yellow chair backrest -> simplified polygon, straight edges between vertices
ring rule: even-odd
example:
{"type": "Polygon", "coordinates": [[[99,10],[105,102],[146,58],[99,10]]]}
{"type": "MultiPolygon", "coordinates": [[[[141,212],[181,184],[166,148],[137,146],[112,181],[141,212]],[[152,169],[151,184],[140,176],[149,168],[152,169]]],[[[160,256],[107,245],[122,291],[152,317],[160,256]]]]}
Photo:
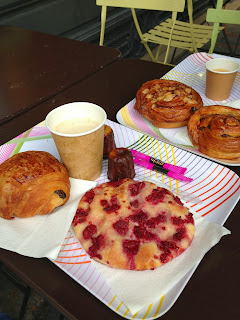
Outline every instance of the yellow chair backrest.
{"type": "Polygon", "coordinates": [[[209,10],[207,14],[207,21],[210,22],[220,23],[233,24],[240,24],[240,12],[239,10],[235,10],[217,9],[207,9],[209,10]]]}
{"type": "Polygon", "coordinates": [[[207,11],[206,20],[208,22],[213,22],[213,29],[211,42],[211,46],[209,52],[209,53],[213,53],[214,48],[217,40],[219,24],[221,23],[228,24],[240,24],[240,11],[236,10],[233,10],[223,9],[223,0],[218,0],[217,2],[216,9],[209,8],[207,11]]]}
{"type": "Polygon", "coordinates": [[[169,11],[184,12],[185,0],[96,0],[96,4],[100,6],[108,6],[115,7],[132,8],[139,9],[156,10],[169,11]]]}

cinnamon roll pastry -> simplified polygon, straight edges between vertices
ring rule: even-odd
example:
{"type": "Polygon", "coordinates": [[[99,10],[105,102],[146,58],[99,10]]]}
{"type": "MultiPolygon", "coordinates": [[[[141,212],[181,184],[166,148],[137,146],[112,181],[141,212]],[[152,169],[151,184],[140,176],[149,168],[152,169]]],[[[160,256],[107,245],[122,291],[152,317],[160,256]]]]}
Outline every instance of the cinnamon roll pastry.
{"type": "Polygon", "coordinates": [[[167,128],[174,128],[181,127],[186,125],[193,111],[203,106],[202,100],[199,94],[192,88],[184,84],[177,81],[164,79],[156,79],[144,83],[138,91],[136,95],[136,102],[133,108],[136,110],[142,115],[153,123],[156,127],[167,128]]]}
{"type": "Polygon", "coordinates": [[[199,109],[191,116],[187,126],[189,136],[194,146],[198,147],[199,151],[209,156],[217,158],[228,159],[240,158],[240,110],[226,106],[212,105],[210,106],[206,106],[199,109]]]}
{"type": "Polygon", "coordinates": [[[18,153],[4,162],[0,166],[0,217],[7,219],[11,219],[17,216],[20,218],[31,217],[38,214],[41,215],[50,214],[55,208],[64,204],[68,201],[70,194],[70,183],[68,174],[66,169],[57,159],[47,152],[37,151],[28,151],[26,152],[18,153]]]}

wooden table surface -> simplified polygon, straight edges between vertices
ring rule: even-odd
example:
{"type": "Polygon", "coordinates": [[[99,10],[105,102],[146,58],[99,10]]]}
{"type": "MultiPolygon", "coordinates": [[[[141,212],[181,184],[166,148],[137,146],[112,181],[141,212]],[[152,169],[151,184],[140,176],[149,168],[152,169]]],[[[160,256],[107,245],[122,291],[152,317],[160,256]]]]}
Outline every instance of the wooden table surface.
{"type": "Polygon", "coordinates": [[[0,94],[0,125],[21,113],[46,100],[58,93],[93,74],[119,58],[121,54],[118,50],[106,47],[102,47],[95,45],[65,38],[50,35],[38,32],[15,27],[5,26],[0,26],[0,94]]]}
{"type": "MultiPolygon", "coordinates": [[[[183,320],[222,319],[235,320],[240,319],[239,297],[238,292],[240,284],[239,270],[240,254],[239,245],[240,205],[239,201],[226,221],[225,227],[232,231],[232,235],[222,238],[220,242],[206,254],[179,297],[171,308],[161,319],[167,320],[185,319],[183,320]]],[[[14,134],[18,134],[31,127],[44,119],[47,113],[52,109],[64,103],[75,101],[86,101],[93,102],[103,107],[106,111],[110,120],[116,121],[116,114],[119,109],[135,97],[136,91],[142,83],[148,80],[161,77],[170,70],[170,67],[134,59],[128,59],[115,62],[84,80],[56,95],[48,100],[30,109],[25,116],[21,115],[12,120],[8,130],[15,130],[14,134]]],[[[66,316],[70,319],[103,319],[108,320],[123,318],[115,313],[47,259],[36,259],[23,256],[0,248],[0,261],[38,292],[43,295],[52,303],[66,316]]],[[[240,167],[228,167],[239,175],[240,167]]],[[[6,127],[0,126],[0,137],[4,134],[6,127]]]]}

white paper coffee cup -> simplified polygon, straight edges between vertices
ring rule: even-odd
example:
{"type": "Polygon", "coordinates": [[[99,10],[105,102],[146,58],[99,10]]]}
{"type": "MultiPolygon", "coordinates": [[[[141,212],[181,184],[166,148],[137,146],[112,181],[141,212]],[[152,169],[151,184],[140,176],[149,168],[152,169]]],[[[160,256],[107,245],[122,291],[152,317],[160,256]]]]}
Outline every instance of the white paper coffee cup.
{"type": "Polygon", "coordinates": [[[228,58],[218,58],[210,60],[206,63],[206,97],[212,100],[219,101],[225,100],[229,98],[233,85],[237,72],[239,68],[239,65],[236,60],[228,58]]]}
{"type": "Polygon", "coordinates": [[[102,171],[104,132],[104,126],[107,116],[105,111],[100,106],[87,102],[73,102],[60,106],[52,111],[47,115],[45,123],[52,135],[62,161],[68,171],[70,177],[78,179],[89,180],[94,180],[98,178],[102,171]]]}

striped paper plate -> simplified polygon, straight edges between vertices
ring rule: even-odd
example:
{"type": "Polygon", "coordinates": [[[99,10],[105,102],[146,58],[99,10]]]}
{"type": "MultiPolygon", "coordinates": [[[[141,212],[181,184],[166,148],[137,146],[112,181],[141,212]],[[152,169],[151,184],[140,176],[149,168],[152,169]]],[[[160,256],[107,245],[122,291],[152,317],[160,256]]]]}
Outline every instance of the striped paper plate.
{"type": "MultiPolygon", "coordinates": [[[[156,178],[163,183],[171,190],[181,196],[186,194],[191,195],[192,199],[199,199],[200,197],[201,202],[189,201],[187,205],[193,209],[197,215],[204,216],[210,221],[222,225],[228,217],[239,199],[240,195],[240,178],[231,170],[219,164],[202,157],[153,138],[147,135],[131,129],[111,121],[107,120],[106,124],[112,127],[115,135],[115,139],[117,147],[130,147],[146,154],[160,159],[165,162],[178,165],[183,166],[188,168],[186,175],[194,179],[192,183],[181,182],[138,166],[135,167],[136,171],[136,180],[142,180],[152,178],[156,178]]],[[[79,244],[72,229],[70,228],[56,260],[52,262],[95,296],[107,306],[120,315],[128,319],[151,319],[159,317],[168,311],[174,303],[187,283],[197,266],[197,265],[175,286],[168,292],[163,295],[158,297],[151,303],[135,314],[131,314],[124,302],[119,299],[95,267],[90,258],[79,244]]],[[[60,158],[52,138],[44,123],[43,122],[0,147],[0,164],[11,156],[19,152],[31,150],[42,150],[48,152],[60,160],[60,158]]],[[[107,176],[107,160],[104,160],[102,173],[100,177],[97,181],[99,184],[108,181],[107,176]]]]}
{"type": "MultiPolygon", "coordinates": [[[[225,160],[212,158],[205,155],[198,151],[198,149],[193,146],[188,138],[187,127],[172,129],[157,128],[148,120],[141,115],[134,109],[135,98],[121,109],[117,114],[117,118],[118,122],[124,125],[157,138],[165,142],[170,143],[180,148],[194,153],[209,159],[211,159],[225,165],[236,166],[240,165],[240,159],[232,160],[225,160]]],[[[216,54],[210,55],[206,53],[196,53],[189,56],[165,75],[164,74],[163,79],[174,80],[178,81],[190,86],[194,89],[201,95],[204,105],[217,105],[231,102],[240,99],[240,73],[237,74],[229,99],[220,102],[208,99],[205,95],[205,84],[206,78],[205,65],[208,60],[218,57],[224,57],[216,54]]],[[[240,59],[233,58],[240,64],[240,59]]]]}

